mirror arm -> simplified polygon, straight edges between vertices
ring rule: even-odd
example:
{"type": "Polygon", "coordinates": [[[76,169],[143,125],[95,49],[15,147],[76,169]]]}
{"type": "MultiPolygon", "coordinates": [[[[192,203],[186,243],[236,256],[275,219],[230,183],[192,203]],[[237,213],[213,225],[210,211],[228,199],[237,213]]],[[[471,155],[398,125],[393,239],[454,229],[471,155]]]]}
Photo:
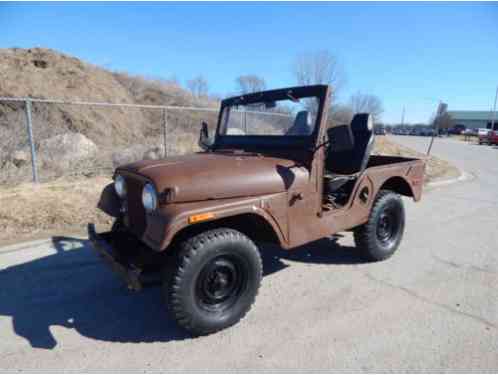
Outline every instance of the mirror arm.
{"type": "Polygon", "coordinates": [[[328,146],[331,142],[330,140],[327,140],[321,143],[316,146],[312,147],[309,151],[314,154],[315,153],[321,148],[324,147],[328,146]]]}
{"type": "Polygon", "coordinates": [[[204,151],[208,151],[208,152],[212,151],[214,144],[214,142],[210,142],[209,138],[208,127],[208,126],[206,122],[202,122],[200,131],[198,144],[204,151]]]}

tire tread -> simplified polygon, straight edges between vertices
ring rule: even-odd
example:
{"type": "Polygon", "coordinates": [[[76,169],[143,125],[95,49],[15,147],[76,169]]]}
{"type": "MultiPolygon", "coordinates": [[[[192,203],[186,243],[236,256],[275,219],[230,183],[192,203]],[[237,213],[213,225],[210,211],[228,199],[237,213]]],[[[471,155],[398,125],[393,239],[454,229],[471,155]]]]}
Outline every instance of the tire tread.
{"type": "MultiPolygon", "coordinates": [[[[217,332],[225,327],[213,330],[200,330],[194,325],[192,320],[189,316],[188,312],[184,311],[181,300],[181,295],[182,291],[180,285],[187,269],[195,257],[200,256],[203,251],[208,251],[210,243],[225,240],[246,242],[258,255],[258,274],[260,281],[262,276],[262,262],[257,248],[253,241],[243,234],[233,229],[225,228],[218,228],[201,233],[181,243],[177,257],[177,263],[176,270],[169,286],[165,284],[165,294],[167,294],[168,306],[178,324],[187,330],[197,335],[203,335],[217,332]]],[[[244,312],[231,325],[235,324],[245,317],[246,313],[251,309],[259,290],[259,285],[256,292],[244,312]]]]}
{"type": "Polygon", "coordinates": [[[373,261],[383,260],[389,258],[394,252],[394,251],[386,256],[381,256],[377,253],[376,226],[377,225],[376,221],[371,219],[376,217],[378,211],[382,209],[386,202],[392,199],[399,201],[400,205],[403,205],[400,195],[390,190],[381,189],[378,193],[373,203],[370,213],[368,221],[364,224],[356,228],[353,232],[354,240],[357,246],[362,250],[364,255],[368,260],[373,261]]]}

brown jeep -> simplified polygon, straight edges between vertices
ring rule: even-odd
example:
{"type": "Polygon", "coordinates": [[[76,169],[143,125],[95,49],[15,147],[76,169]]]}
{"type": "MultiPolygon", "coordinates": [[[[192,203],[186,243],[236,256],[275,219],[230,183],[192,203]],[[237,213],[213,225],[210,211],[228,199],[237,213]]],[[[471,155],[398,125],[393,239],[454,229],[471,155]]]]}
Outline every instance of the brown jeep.
{"type": "Polygon", "coordinates": [[[178,323],[194,334],[209,334],[236,323],[247,313],[255,299],[262,277],[261,244],[269,242],[289,250],[341,231],[353,231],[355,240],[365,257],[375,261],[386,259],[396,251],[402,238],[406,217],[400,195],[411,197],[417,202],[421,197],[425,165],[422,160],[399,157],[370,155],[374,142],[372,118],[367,114],[356,114],[350,125],[327,126],[330,92],[329,86],[315,85],[274,90],[233,97],[222,101],[215,136],[209,139],[207,123],[202,123],[199,144],[204,151],[190,155],[141,161],[116,168],[114,182],[104,189],[98,207],[116,219],[111,232],[96,234],[93,223],[88,225],[89,236],[95,248],[124,279],[131,289],[139,290],[148,271],[161,270],[165,296],[178,323]]]}

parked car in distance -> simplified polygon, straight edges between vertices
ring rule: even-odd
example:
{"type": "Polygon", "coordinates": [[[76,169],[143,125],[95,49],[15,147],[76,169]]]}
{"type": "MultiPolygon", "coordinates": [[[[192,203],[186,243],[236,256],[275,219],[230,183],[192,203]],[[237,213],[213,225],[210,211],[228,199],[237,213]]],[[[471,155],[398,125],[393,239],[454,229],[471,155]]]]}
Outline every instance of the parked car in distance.
{"type": "Polygon", "coordinates": [[[418,129],[413,129],[409,131],[409,135],[415,136],[419,136],[420,134],[420,130],[418,129]]]}
{"type": "Polygon", "coordinates": [[[408,131],[404,129],[400,129],[398,132],[399,135],[404,135],[402,136],[408,135],[408,131]]]}
{"type": "Polygon", "coordinates": [[[489,142],[488,137],[489,132],[490,134],[490,130],[486,128],[479,128],[477,131],[478,138],[478,142],[481,146],[481,144],[486,144],[489,142]]]}
{"type": "Polygon", "coordinates": [[[420,129],[420,135],[423,136],[433,136],[435,132],[434,129],[427,127],[420,129]]]}
{"type": "Polygon", "coordinates": [[[438,134],[439,137],[446,136],[448,135],[448,129],[439,129],[438,134]]]}
{"type": "Polygon", "coordinates": [[[384,127],[380,126],[379,127],[375,127],[374,130],[374,134],[377,135],[386,135],[386,131],[384,127]]]}
{"type": "Polygon", "coordinates": [[[491,145],[498,145],[498,130],[489,130],[487,137],[487,143],[491,145]]]}
{"type": "Polygon", "coordinates": [[[448,130],[448,134],[457,135],[459,135],[463,133],[463,130],[464,132],[466,128],[465,125],[458,124],[453,127],[449,129],[448,130]]]}
{"type": "Polygon", "coordinates": [[[469,136],[477,136],[478,134],[478,130],[476,129],[472,129],[470,128],[465,130],[461,133],[464,135],[469,136]]]}

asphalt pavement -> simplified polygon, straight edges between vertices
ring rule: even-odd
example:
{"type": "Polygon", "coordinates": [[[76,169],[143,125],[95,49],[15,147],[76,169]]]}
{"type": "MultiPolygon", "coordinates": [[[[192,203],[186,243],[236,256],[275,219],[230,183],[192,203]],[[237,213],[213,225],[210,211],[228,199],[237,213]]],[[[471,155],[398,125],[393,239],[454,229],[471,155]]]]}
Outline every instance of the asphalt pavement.
{"type": "MultiPolygon", "coordinates": [[[[228,370],[423,371],[498,370],[498,148],[474,145],[448,139],[436,139],[433,149],[435,155],[450,161],[467,172],[471,178],[454,184],[430,188],[418,204],[406,199],[407,222],[405,236],[399,251],[389,260],[377,263],[365,263],[355,254],[351,234],[323,240],[290,253],[270,248],[264,261],[264,279],[256,304],[244,320],[234,327],[207,337],[191,338],[177,327],[162,305],[160,286],[153,286],[138,294],[125,290],[119,281],[93,253],[85,239],[60,236],[48,240],[0,248],[0,370],[77,370],[81,371],[134,370],[139,371],[228,370]]],[[[426,149],[429,138],[393,136],[393,140],[421,151],[426,149]]]]}

